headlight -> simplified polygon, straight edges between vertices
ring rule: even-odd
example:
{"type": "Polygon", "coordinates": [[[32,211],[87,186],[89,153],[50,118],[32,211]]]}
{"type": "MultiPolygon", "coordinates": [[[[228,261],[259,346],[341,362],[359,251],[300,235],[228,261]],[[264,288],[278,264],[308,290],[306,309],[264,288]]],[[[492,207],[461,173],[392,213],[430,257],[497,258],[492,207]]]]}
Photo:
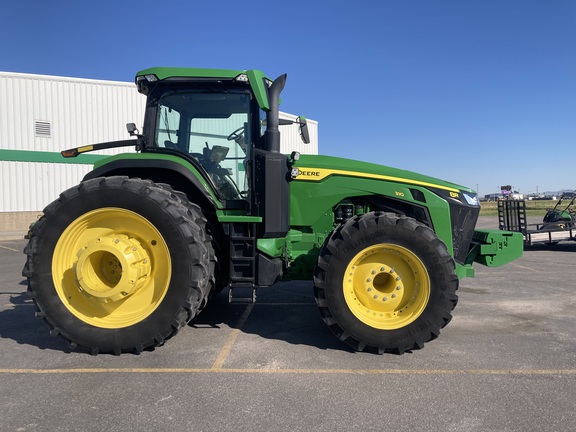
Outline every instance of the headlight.
{"type": "Polygon", "coordinates": [[[463,195],[465,199],[468,204],[474,206],[478,206],[479,204],[478,200],[477,195],[470,195],[465,193],[461,194],[463,195]]]}

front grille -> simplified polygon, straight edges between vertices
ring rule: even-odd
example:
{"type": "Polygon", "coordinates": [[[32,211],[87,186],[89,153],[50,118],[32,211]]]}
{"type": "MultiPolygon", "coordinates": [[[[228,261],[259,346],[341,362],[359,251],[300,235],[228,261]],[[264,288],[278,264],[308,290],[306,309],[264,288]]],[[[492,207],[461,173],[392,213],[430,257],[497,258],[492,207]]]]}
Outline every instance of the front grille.
{"type": "Polygon", "coordinates": [[[476,224],[480,211],[480,207],[471,207],[450,203],[450,211],[452,226],[454,256],[455,260],[462,264],[465,262],[476,224]]]}

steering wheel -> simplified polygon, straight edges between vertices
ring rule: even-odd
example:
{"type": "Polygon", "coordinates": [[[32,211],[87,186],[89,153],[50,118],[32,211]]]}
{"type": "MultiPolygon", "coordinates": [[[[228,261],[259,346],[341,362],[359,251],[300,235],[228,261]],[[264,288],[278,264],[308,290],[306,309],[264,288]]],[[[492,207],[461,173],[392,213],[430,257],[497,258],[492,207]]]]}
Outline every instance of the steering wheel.
{"type": "Polygon", "coordinates": [[[244,126],[240,127],[228,135],[227,139],[229,141],[233,141],[231,140],[237,141],[243,138],[244,136],[244,126]]]}

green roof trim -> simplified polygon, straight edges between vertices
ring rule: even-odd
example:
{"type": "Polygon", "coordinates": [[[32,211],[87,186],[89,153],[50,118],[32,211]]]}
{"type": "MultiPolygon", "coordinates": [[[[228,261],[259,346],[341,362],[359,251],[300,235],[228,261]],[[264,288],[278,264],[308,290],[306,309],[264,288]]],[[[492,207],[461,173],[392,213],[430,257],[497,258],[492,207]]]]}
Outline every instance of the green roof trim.
{"type": "Polygon", "coordinates": [[[270,104],[268,97],[267,85],[265,82],[266,77],[262,71],[258,70],[235,70],[219,69],[197,68],[167,67],[153,67],[137,72],[136,77],[136,83],[140,77],[146,77],[153,74],[159,81],[174,79],[180,79],[184,80],[197,78],[218,80],[220,79],[231,80],[241,75],[246,75],[246,76],[258,103],[261,108],[267,112],[270,108],[270,104]]]}
{"type": "Polygon", "coordinates": [[[245,74],[247,70],[233,70],[219,69],[197,68],[167,67],[155,67],[143,70],[137,73],[136,76],[155,75],[160,80],[177,77],[188,78],[188,77],[213,78],[226,78],[231,79],[241,74],[245,74]]]}
{"type": "Polygon", "coordinates": [[[80,164],[91,165],[104,158],[109,157],[102,155],[90,155],[82,154],[75,158],[65,158],[58,152],[29,151],[27,150],[16,150],[0,149],[0,161],[28,162],[51,163],[74,164],[80,164]]]}

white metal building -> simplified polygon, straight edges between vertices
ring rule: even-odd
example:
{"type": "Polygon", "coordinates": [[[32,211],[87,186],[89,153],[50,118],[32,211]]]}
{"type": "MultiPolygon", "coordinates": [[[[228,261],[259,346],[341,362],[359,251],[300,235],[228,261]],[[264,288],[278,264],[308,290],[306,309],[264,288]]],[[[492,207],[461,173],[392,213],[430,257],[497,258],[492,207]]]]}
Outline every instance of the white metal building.
{"type": "MultiPolygon", "coordinates": [[[[136,86],[132,83],[15,73],[0,72],[0,177],[2,196],[0,202],[0,212],[13,212],[40,211],[58,196],[60,192],[78,183],[89,170],[94,161],[93,154],[114,154],[134,150],[130,147],[96,152],[69,159],[62,158],[59,152],[65,149],[95,143],[129,138],[125,124],[132,122],[140,126],[144,118],[145,97],[137,92],[136,86]]],[[[310,154],[318,154],[318,123],[308,119],[311,143],[305,146],[301,141],[297,125],[282,127],[281,152],[288,153],[295,151],[310,154]]],[[[281,118],[294,119],[292,115],[281,113],[281,118]]]]}

